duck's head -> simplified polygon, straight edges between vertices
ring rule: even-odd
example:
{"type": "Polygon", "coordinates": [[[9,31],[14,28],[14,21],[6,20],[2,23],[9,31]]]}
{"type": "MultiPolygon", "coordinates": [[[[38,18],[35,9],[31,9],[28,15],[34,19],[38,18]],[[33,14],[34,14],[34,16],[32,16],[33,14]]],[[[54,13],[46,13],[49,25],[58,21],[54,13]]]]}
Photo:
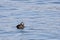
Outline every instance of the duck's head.
{"type": "Polygon", "coordinates": [[[24,25],[24,23],[22,21],[20,24],[24,25]]]}

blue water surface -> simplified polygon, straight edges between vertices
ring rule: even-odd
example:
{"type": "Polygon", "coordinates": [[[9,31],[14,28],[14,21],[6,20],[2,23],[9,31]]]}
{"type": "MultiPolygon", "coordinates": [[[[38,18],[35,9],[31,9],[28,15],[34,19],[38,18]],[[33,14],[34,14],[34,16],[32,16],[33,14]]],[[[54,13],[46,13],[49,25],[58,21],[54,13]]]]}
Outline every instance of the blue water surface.
{"type": "Polygon", "coordinates": [[[0,0],[0,40],[60,40],[60,0],[0,0]],[[22,30],[17,29],[16,26],[18,24],[22,22],[23,21],[25,25],[25,28],[22,30]]]}

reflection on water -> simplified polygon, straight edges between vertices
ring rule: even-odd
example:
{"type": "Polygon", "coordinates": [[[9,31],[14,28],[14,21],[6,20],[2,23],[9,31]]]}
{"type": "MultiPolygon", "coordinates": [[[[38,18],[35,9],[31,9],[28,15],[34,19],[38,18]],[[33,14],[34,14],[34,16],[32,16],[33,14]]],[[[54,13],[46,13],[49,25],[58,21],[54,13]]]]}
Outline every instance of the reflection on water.
{"type": "Polygon", "coordinates": [[[0,40],[60,40],[60,5],[58,4],[60,4],[59,0],[3,0],[5,1],[0,0],[0,40]],[[18,24],[23,21],[25,25],[25,28],[22,30],[17,29],[16,26],[18,24]]]}

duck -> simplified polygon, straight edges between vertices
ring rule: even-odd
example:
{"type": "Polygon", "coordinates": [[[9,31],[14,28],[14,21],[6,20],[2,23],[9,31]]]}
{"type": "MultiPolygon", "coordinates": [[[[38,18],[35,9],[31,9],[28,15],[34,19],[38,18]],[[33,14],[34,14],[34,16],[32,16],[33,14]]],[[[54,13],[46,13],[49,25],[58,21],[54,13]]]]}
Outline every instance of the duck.
{"type": "Polygon", "coordinates": [[[25,27],[23,22],[22,22],[15,27],[18,29],[24,29],[24,27],[25,27]]]}

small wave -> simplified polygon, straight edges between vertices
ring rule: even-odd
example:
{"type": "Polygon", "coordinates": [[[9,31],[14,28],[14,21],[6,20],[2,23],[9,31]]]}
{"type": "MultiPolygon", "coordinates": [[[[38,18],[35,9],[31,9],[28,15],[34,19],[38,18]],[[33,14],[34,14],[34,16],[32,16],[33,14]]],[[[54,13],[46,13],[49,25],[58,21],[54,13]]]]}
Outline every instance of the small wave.
{"type": "Polygon", "coordinates": [[[60,4],[60,2],[52,2],[50,3],[56,4],[60,4]]]}
{"type": "Polygon", "coordinates": [[[13,1],[30,1],[28,0],[10,0],[13,1]]]}
{"type": "Polygon", "coordinates": [[[7,17],[7,16],[0,15],[0,18],[7,17]]]}

